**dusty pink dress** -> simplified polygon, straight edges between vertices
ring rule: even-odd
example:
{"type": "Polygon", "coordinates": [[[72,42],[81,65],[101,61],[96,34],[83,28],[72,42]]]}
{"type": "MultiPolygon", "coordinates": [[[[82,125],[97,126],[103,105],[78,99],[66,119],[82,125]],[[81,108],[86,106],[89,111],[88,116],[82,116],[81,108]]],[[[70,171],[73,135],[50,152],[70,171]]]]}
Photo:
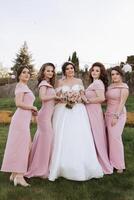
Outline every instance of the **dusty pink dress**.
{"type": "MultiPolygon", "coordinates": [[[[21,108],[17,108],[17,109],[12,118],[11,123],[9,129],[8,137],[5,151],[2,166],[1,171],[8,172],[26,173],[28,165],[28,160],[30,148],[31,139],[30,132],[30,123],[32,115],[31,111],[29,110],[25,110],[21,108]]],[[[30,105],[32,106],[35,99],[35,98],[32,92],[28,87],[28,86],[22,83],[18,83],[16,86],[15,93],[15,95],[20,93],[24,93],[24,100],[23,100],[25,104],[30,105]]]]}
{"type": "Polygon", "coordinates": [[[113,118],[113,114],[116,113],[118,106],[120,102],[120,98],[121,90],[124,88],[128,89],[128,88],[127,84],[123,83],[122,85],[118,86],[114,86],[112,85],[108,87],[108,91],[106,93],[107,105],[107,109],[105,114],[105,118],[107,127],[109,143],[109,152],[110,162],[113,167],[117,169],[125,169],[124,153],[124,149],[122,139],[122,135],[126,120],[126,108],[124,107],[120,115],[117,123],[115,126],[111,126],[112,118],[113,118]]]}
{"type": "MultiPolygon", "coordinates": [[[[51,123],[53,111],[54,111],[54,100],[52,99],[53,100],[44,101],[42,102],[42,106],[38,114],[37,129],[36,133],[35,134],[31,151],[30,155],[28,171],[25,175],[25,176],[29,178],[32,177],[40,177],[44,178],[48,177],[49,169],[49,165],[51,153],[53,136],[52,123],[51,123]]],[[[55,90],[54,89],[51,85],[47,83],[48,82],[44,80],[39,84],[39,88],[43,86],[46,90],[46,95],[51,95],[55,94],[55,90]]]]}
{"type": "MultiPolygon", "coordinates": [[[[86,105],[86,106],[89,118],[92,130],[94,141],[97,153],[98,159],[105,174],[111,174],[113,171],[113,169],[111,165],[108,157],[107,140],[105,128],[104,119],[102,110],[101,105],[101,103],[95,103],[97,104],[90,103],[86,105]]],[[[96,97],[96,90],[101,90],[104,92],[105,92],[105,88],[103,82],[100,80],[96,80],[91,84],[89,86],[85,92],[86,96],[88,99],[96,97]]]]}

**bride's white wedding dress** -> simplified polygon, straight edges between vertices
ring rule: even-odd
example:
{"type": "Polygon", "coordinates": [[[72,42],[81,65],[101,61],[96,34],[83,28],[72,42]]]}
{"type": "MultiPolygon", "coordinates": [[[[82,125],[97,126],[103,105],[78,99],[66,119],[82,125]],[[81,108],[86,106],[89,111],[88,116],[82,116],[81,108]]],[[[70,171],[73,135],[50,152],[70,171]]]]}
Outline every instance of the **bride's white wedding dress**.
{"type": "MultiPolygon", "coordinates": [[[[103,172],[101,167],[98,161],[93,140],[91,129],[86,109],[82,103],[78,103],[74,105],[72,109],[66,108],[64,103],[58,103],[55,107],[53,118],[54,139],[54,143],[51,161],[50,165],[50,169],[49,180],[53,181],[59,177],[63,177],[72,180],[83,181],[88,180],[92,178],[99,178],[103,176],[103,172]]],[[[63,86],[58,89],[64,93],[70,91],[80,91],[82,86],[77,84],[71,87],[67,86],[63,86]]]]}

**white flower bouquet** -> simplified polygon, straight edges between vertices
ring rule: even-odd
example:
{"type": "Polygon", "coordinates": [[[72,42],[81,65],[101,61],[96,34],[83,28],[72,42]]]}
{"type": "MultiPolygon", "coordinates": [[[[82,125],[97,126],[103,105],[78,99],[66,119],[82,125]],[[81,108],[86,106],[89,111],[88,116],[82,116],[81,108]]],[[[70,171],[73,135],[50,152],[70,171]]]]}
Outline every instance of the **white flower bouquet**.
{"type": "Polygon", "coordinates": [[[68,91],[70,92],[65,92],[63,95],[63,100],[66,104],[65,107],[70,109],[74,108],[73,107],[76,103],[80,103],[81,101],[81,97],[80,92],[78,92],[70,91],[72,92],[68,91]]]}

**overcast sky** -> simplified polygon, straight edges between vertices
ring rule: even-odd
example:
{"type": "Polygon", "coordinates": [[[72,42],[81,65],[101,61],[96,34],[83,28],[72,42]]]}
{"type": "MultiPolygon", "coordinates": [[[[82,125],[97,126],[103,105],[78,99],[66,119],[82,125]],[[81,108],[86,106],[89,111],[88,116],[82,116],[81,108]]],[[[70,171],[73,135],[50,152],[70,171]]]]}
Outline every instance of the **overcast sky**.
{"type": "Polygon", "coordinates": [[[60,66],[65,61],[66,61],[73,51],[76,51],[79,57],[81,65],[92,62],[99,61],[106,63],[117,63],[121,61],[126,61],[127,55],[134,55],[134,0],[25,0],[21,1],[17,0],[0,0],[0,61],[4,67],[12,67],[12,61],[16,56],[16,54],[25,40],[27,42],[29,49],[33,56],[34,62],[36,67],[40,67],[44,62],[52,62],[60,66]]]}

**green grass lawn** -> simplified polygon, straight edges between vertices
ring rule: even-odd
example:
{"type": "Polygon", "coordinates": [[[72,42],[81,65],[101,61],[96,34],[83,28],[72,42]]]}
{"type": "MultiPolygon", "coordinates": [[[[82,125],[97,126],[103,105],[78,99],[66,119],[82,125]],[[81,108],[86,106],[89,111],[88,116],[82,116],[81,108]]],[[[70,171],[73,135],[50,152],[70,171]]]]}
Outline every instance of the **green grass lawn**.
{"type": "Polygon", "coordinates": [[[127,102],[126,103],[126,107],[129,112],[134,112],[134,96],[129,96],[127,102]]]}
{"type": "MultiPolygon", "coordinates": [[[[0,110],[9,110],[14,111],[16,109],[15,105],[14,98],[9,98],[11,99],[7,98],[0,98],[0,110]]],[[[134,112],[134,96],[129,96],[129,97],[126,104],[127,110],[127,111],[132,112],[134,112]]],[[[34,105],[38,107],[38,109],[40,108],[41,104],[41,103],[38,97],[37,96],[34,104],[34,105]]]]}
{"type": "MultiPolygon", "coordinates": [[[[11,99],[7,98],[0,98],[0,110],[4,110],[15,111],[16,110],[15,101],[14,103],[14,98],[9,98],[11,99]]],[[[39,109],[41,105],[40,99],[39,101],[39,97],[36,97],[36,99],[34,103],[34,105],[38,107],[39,109]]]]}
{"type": "MultiPolygon", "coordinates": [[[[125,147],[126,167],[127,169],[122,175],[115,172],[113,175],[108,175],[103,178],[99,179],[93,179],[88,181],[82,182],[70,181],[63,178],[60,178],[54,182],[51,182],[47,180],[43,180],[38,178],[34,178],[30,180],[31,187],[27,188],[19,187],[21,186],[14,187],[12,183],[9,182],[9,174],[0,172],[0,200],[134,200],[134,128],[130,127],[126,127],[123,136],[125,147]]],[[[7,136],[9,126],[4,124],[0,126],[0,163],[2,160],[3,154],[7,136]]],[[[31,126],[32,134],[34,134],[36,128],[35,124],[31,126]]]]}

